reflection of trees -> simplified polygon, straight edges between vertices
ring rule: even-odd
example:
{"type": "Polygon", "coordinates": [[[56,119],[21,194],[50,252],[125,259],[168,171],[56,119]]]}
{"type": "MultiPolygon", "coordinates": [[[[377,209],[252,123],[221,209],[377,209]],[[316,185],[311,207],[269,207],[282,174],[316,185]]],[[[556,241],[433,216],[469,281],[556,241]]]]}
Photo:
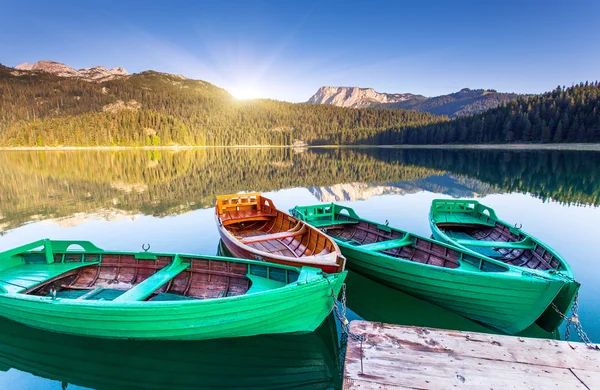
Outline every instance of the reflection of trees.
{"type": "Polygon", "coordinates": [[[504,191],[529,193],[544,200],[552,200],[571,204],[600,205],[600,153],[587,151],[533,150],[520,151],[510,150],[483,150],[435,149],[431,150],[417,149],[363,149],[362,152],[384,162],[397,161],[407,164],[442,170],[480,180],[493,185],[504,191]]]}
{"type": "MultiPolygon", "coordinates": [[[[420,180],[436,174],[450,173],[460,175],[459,183],[471,188],[474,178],[493,186],[493,191],[528,192],[544,200],[551,199],[566,203],[600,205],[600,177],[598,173],[600,153],[563,151],[434,150],[410,149],[314,149],[298,154],[288,149],[203,149],[180,151],[117,151],[23,152],[0,152],[0,230],[14,228],[33,219],[59,218],[82,212],[115,208],[124,212],[148,214],[160,216],[178,214],[213,205],[215,195],[243,191],[268,191],[296,187],[331,186],[336,184],[357,182],[381,184],[420,180]]],[[[449,193],[456,182],[433,181],[422,187],[432,191],[449,193]]],[[[477,188],[488,193],[491,189],[479,184],[477,188]]]]}
{"type": "Polygon", "coordinates": [[[34,218],[55,218],[100,209],[117,208],[124,211],[162,216],[181,213],[199,208],[211,207],[217,194],[245,191],[267,191],[295,187],[324,186],[348,182],[382,183],[395,181],[414,180],[441,173],[427,168],[405,164],[401,161],[381,161],[371,156],[351,150],[320,150],[297,154],[288,149],[203,149],[180,151],[80,151],[58,152],[0,152],[0,179],[3,184],[0,188],[0,225],[6,229],[16,227],[34,218]]]}

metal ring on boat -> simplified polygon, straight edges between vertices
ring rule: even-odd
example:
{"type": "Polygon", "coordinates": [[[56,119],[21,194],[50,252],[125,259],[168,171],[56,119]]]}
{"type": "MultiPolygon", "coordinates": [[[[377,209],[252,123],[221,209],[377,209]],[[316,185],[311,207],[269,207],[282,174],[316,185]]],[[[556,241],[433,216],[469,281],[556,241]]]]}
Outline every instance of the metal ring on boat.
{"type": "Polygon", "coordinates": [[[522,228],[522,224],[515,223],[515,228],[520,229],[522,228]]]}
{"type": "Polygon", "coordinates": [[[142,248],[146,253],[150,248],[150,244],[148,243],[146,244],[142,244],[142,248]]]}

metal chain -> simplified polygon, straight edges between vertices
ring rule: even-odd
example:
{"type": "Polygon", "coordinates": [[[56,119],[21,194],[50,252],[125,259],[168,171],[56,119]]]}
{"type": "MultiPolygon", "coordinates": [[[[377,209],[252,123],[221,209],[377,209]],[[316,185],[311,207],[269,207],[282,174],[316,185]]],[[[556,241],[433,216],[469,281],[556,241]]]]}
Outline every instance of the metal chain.
{"type": "Polygon", "coordinates": [[[561,318],[566,321],[565,341],[568,341],[570,336],[571,324],[573,324],[578,336],[584,343],[589,349],[600,350],[599,346],[593,343],[586,333],[584,331],[581,323],[579,319],[578,312],[579,306],[578,295],[576,295],[573,302],[571,309],[571,316],[569,317],[562,313],[554,303],[551,303],[551,307],[558,313],[561,318]]]}
{"type": "Polygon", "coordinates": [[[341,302],[338,302],[335,295],[333,287],[332,287],[327,274],[323,272],[323,274],[329,285],[331,289],[331,295],[334,301],[333,307],[335,315],[338,319],[340,321],[342,333],[342,337],[346,336],[358,341],[363,341],[366,339],[364,335],[359,335],[352,332],[350,330],[349,322],[346,317],[346,286],[345,282],[342,286],[341,298],[341,302]]]}

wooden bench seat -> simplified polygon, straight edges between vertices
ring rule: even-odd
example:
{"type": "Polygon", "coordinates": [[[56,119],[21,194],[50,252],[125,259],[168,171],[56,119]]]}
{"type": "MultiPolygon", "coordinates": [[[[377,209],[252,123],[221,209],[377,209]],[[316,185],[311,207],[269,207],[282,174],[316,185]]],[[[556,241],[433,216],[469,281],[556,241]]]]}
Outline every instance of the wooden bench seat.
{"type": "Polygon", "coordinates": [[[232,210],[226,211],[219,216],[223,225],[227,225],[240,222],[262,220],[269,220],[277,216],[277,212],[267,212],[259,210],[254,210],[251,209],[247,210],[232,210]]]}
{"type": "Polygon", "coordinates": [[[141,301],[147,298],[155,291],[161,287],[183,271],[189,267],[190,263],[181,263],[177,255],[172,264],[157,272],[123,294],[113,300],[114,302],[135,301],[141,301]]]}
{"type": "Polygon", "coordinates": [[[381,251],[401,247],[414,244],[410,238],[403,237],[405,238],[384,241],[367,244],[362,245],[358,246],[359,248],[372,251],[381,251]]]}
{"type": "Polygon", "coordinates": [[[303,229],[298,231],[287,231],[275,233],[256,236],[247,237],[240,240],[243,244],[248,244],[267,241],[276,240],[292,237],[303,234],[303,229]]]}

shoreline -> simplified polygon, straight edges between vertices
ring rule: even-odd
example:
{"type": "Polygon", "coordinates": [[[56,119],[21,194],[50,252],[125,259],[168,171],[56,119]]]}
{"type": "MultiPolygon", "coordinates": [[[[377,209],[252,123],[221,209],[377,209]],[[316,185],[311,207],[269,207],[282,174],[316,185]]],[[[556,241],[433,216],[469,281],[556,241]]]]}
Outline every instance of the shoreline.
{"type": "Polygon", "coordinates": [[[492,149],[509,150],[563,150],[586,151],[600,151],[600,143],[583,144],[484,144],[428,145],[313,145],[242,145],[220,146],[198,146],[184,145],[162,146],[63,146],[41,147],[37,146],[11,147],[0,147],[0,151],[73,151],[96,150],[116,151],[135,150],[181,150],[204,149],[278,149],[285,148],[301,150],[310,149],[348,148],[353,149],[359,148],[366,149],[474,149],[490,150],[492,149]]]}

